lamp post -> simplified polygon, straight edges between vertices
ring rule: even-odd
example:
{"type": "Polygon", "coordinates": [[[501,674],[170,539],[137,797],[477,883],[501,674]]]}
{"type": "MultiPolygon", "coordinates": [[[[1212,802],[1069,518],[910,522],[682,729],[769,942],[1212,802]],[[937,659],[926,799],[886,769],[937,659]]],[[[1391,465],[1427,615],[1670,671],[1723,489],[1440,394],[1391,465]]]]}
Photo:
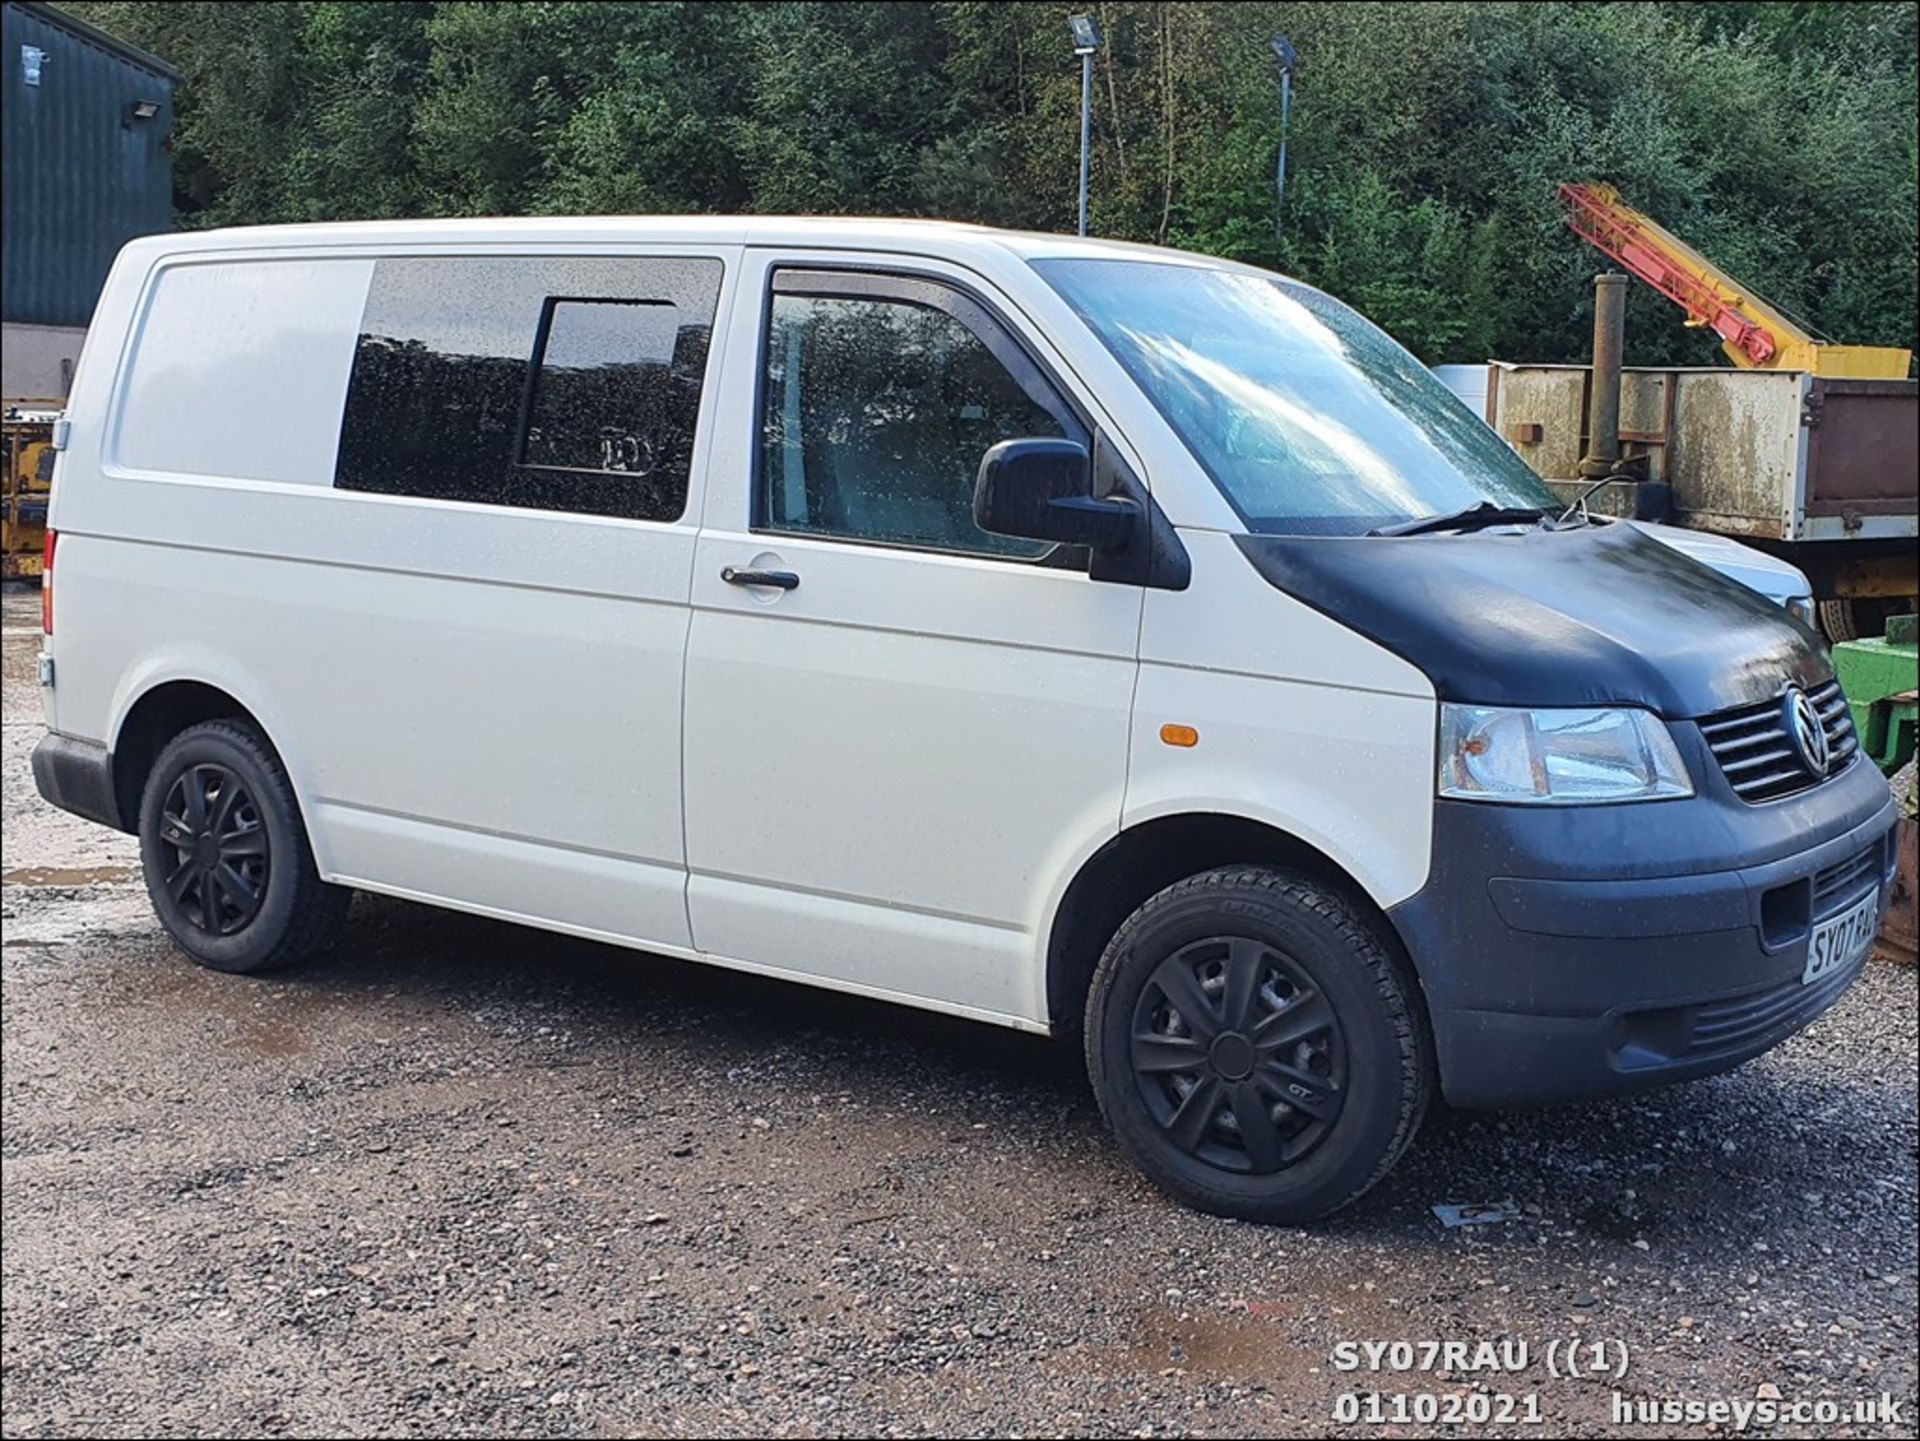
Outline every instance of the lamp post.
{"type": "Polygon", "coordinates": [[[1081,58],[1082,66],[1078,216],[1078,234],[1083,237],[1088,234],[1088,204],[1091,80],[1092,59],[1100,44],[1100,31],[1092,15],[1071,16],[1069,22],[1074,45],[1074,53],[1081,58]]]}
{"type": "Polygon", "coordinates": [[[1274,36],[1272,46],[1280,70],[1280,138],[1276,174],[1276,214],[1275,223],[1276,241],[1280,235],[1282,223],[1280,208],[1283,201],[1286,176],[1286,150],[1290,103],[1290,84],[1297,62],[1297,52],[1285,36],[1274,36]]]}

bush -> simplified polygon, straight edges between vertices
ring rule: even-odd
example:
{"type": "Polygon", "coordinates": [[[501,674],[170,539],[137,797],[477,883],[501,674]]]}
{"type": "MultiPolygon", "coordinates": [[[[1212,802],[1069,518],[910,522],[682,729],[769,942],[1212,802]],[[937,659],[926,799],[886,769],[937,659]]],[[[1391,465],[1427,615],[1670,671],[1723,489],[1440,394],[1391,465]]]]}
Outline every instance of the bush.
{"type": "MultiPolygon", "coordinates": [[[[1833,336],[1861,344],[1916,343],[1916,9],[1908,4],[1109,4],[1095,6],[1107,35],[1095,72],[1092,227],[1102,235],[1178,245],[1287,269],[1359,304],[1429,361],[1582,358],[1590,338],[1588,281],[1603,262],[1561,226],[1553,189],[1562,179],[1605,178],[1744,281],[1833,336]],[[1276,230],[1277,85],[1267,40],[1285,29],[1300,51],[1284,225],[1276,230]]],[[[381,216],[646,210],[929,214],[1058,231],[1073,227],[1080,74],[1066,41],[1066,7],[1031,3],[301,3],[234,4],[120,0],[68,7],[171,60],[191,77],[178,98],[177,179],[180,220],[189,225],[381,216]]],[[[1718,345],[1642,290],[1629,307],[1629,356],[1640,363],[1719,364],[1718,345]]]]}

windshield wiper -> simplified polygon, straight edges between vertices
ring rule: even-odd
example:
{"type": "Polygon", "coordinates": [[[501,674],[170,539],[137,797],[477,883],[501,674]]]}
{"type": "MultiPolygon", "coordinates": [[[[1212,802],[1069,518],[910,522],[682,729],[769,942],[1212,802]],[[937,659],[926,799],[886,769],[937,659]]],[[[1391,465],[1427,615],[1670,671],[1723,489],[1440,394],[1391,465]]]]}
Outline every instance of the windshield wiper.
{"type": "Polygon", "coordinates": [[[1564,528],[1577,511],[1584,521],[1592,523],[1587,506],[1588,500],[1603,488],[1619,483],[1638,484],[1638,477],[1630,475],[1616,473],[1597,480],[1581,491],[1571,504],[1567,506],[1555,523],[1554,528],[1564,528]]]}
{"type": "Polygon", "coordinates": [[[1370,536],[1405,536],[1446,531],[1473,531],[1500,525],[1537,523],[1545,518],[1545,511],[1531,507],[1503,507],[1486,500],[1476,505],[1453,513],[1412,520],[1369,530],[1366,534],[1370,536]]]}

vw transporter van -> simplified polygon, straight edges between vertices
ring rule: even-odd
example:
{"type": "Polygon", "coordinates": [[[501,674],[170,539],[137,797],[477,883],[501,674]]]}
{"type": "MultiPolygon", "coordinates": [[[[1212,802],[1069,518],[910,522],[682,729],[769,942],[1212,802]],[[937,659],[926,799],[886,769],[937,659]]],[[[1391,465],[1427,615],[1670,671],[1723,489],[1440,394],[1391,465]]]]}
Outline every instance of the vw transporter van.
{"type": "Polygon", "coordinates": [[[1354,1200],[1394,1164],[1435,1094],[1466,1108],[1552,1103],[1720,1072],[1775,1045],[1835,1003],[1864,964],[1893,870],[1890,790],[1859,750],[1825,649],[1799,619],[1632,526],[1571,513],[1410,354],[1337,300],[1273,273],[1169,251],[923,222],[560,218],[271,228],[147,237],[122,251],[97,308],[61,438],[48,544],[39,790],[57,806],[137,835],[158,918],[194,961],[234,973],[286,965],[329,944],[356,888],[1040,1032],[1082,1037],[1097,1098],[1124,1152],[1174,1197],[1231,1217],[1300,1222],[1354,1200]]]}

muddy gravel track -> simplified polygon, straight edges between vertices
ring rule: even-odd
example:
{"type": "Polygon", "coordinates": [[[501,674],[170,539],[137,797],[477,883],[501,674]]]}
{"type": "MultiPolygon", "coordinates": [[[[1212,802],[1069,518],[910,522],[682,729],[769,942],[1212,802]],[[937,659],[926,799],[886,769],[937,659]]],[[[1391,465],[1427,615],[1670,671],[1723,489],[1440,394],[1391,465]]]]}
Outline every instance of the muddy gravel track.
{"type": "Polygon", "coordinates": [[[3,1424],[6,1436],[265,1434],[757,1435],[1382,1434],[1333,1419],[1350,1391],[1533,1397],[1542,1420],[1446,1434],[1710,1434],[1703,1427],[1607,1424],[1614,1391],[1631,1400],[1894,1400],[1897,1422],[1755,1427],[1755,1435],[1912,1435],[1916,1385],[1916,997],[1914,972],[1877,962],[1837,1010],[1784,1048],[1732,1074],[1636,1100],[1506,1117],[1436,1115],[1391,1177],[1350,1212],[1311,1232],[1264,1230],[1178,1211],[1122,1165],[1069,1054],[1033,1038],[393,902],[356,898],[343,948],[321,964],[266,981],[204,973],[173,952],[147,908],[131,840],[52,811],[34,795],[26,758],[39,733],[34,596],[9,593],[5,626],[3,1424]],[[1534,1360],[1522,1374],[1341,1372],[1332,1363],[1339,1342],[1425,1340],[1529,1342],[1534,1360]],[[1552,1378],[1540,1358],[1551,1339],[1624,1342],[1631,1364],[1624,1382],[1552,1378]],[[1447,1231],[1430,1206],[1511,1199],[1512,1220],[1447,1231]]]}

